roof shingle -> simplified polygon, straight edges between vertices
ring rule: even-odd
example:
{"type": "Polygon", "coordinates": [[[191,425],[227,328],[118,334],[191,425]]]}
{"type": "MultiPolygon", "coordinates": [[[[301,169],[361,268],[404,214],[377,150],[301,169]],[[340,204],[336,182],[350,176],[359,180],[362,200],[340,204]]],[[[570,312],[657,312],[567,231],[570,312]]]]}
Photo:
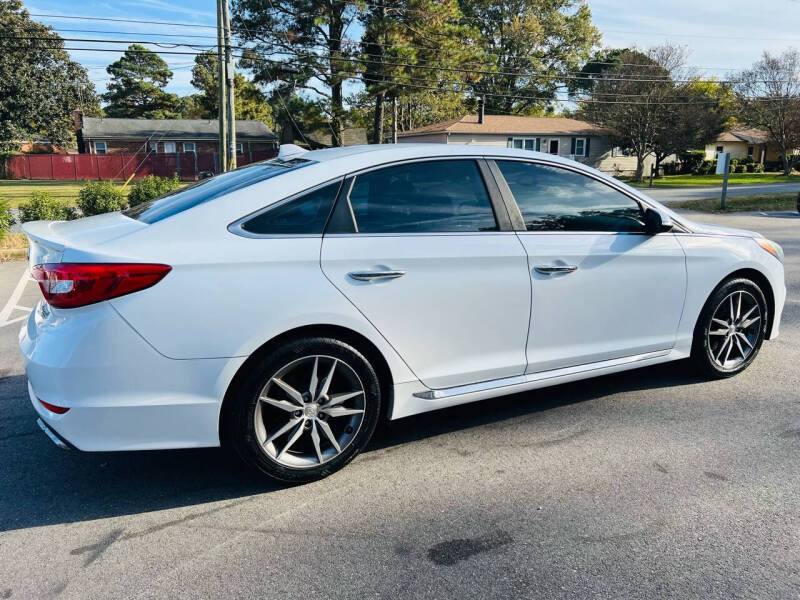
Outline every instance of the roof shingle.
{"type": "MultiPolygon", "coordinates": [[[[217,120],[183,119],[166,120],[144,119],[100,118],[84,117],[81,131],[84,139],[102,138],[109,139],[129,139],[148,138],[154,135],[162,139],[179,138],[217,140],[219,133],[217,120]]],[[[236,139],[276,141],[277,137],[261,120],[236,120],[236,139]]]]}
{"type": "Polygon", "coordinates": [[[611,133],[606,129],[594,124],[574,119],[557,117],[534,117],[503,115],[485,115],[483,124],[478,123],[478,115],[471,114],[461,117],[398,133],[399,138],[418,134],[439,133],[498,134],[563,135],[606,135],[611,133]]]}

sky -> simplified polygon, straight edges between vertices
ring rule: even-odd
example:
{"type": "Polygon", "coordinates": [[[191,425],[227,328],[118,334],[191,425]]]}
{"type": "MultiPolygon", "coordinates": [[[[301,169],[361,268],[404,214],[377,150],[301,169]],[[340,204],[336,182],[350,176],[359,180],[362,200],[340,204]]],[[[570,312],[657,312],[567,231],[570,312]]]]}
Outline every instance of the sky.
{"type": "MultiPolygon", "coordinates": [[[[736,71],[750,66],[766,50],[776,54],[791,46],[800,48],[800,1],[796,0],[660,0],[585,0],[591,9],[595,26],[601,31],[603,46],[644,48],[666,42],[687,46],[688,61],[701,75],[724,78],[736,71]]],[[[215,46],[215,30],[216,0],[31,0],[24,3],[35,20],[54,26],[63,38],[120,39],[136,41],[184,42],[215,46]],[[161,25],[68,19],[64,16],[79,16],[173,22],[192,25],[184,27],[161,25]]],[[[72,58],[88,68],[90,77],[99,92],[104,91],[108,77],[104,67],[118,58],[126,45],[69,41],[67,47],[112,47],[121,49],[113,52],[71,51],[72,58]]],[[[166,89],[182,95],[195,92],[190,83],[193,56],[163,55],[175,75],[166,89]]],[[[347,37],[357,37],[358,32],[352,29],[347,37]]],[[[150,45],[152,49],[169,50],[150,45]]]]}

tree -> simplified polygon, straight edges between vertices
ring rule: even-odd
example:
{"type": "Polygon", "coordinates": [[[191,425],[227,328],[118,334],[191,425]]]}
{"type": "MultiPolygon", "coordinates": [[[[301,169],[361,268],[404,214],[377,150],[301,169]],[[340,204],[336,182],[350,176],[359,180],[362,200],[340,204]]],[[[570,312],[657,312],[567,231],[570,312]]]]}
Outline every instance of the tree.
{"type": "Polygon", "coordinates": [[[664,102],[674,89],[669,70],[659,64],[651,55],[635,50],[628,50],[620,53],[620,64],[604,71],[597,76],[589,93],[580,103],[580,115],[587,120],[609,129],[612,143],[630,149],[637,159],[635,181],[642,181],[645,158],[652,153],[656,136],[659,132],[663,120],[664,102]]]}
{"type": "Polygon", "coordinates": [[[354,54],[356,49],[343,41],[347,27],[357,16],[359,12],[354,0],[270,0],[267,4],[262,0],[233,0],[232,21],[242,40],[254,43],[253,49],[242,61],[242,66],[253,69],[255,82],[267,85],[278,82],[290,97],[296,89],[304,89],[315,93],[323,99],[322,106],[328,115],[335,143],[342,145],[342,132],[345,116],[343,82],[355,74],[354,54]]]}
{"type": "Polygon", "coordinates": [[[693,79],[676,86],[663,97],[664,103],[659,126],[653,139],[653,151],[656,173],[664,159],[673,154],[679,154],[689,150],[702,148],[722,132],[734,113],[736,103],[731,88],[718,82],[693,79]]]}
{"type": "Polygon", "coordinates": [[[464,97],[463,88],[481,79],[479,74],[469,72],[469,66],[485,59],[478,30],[465,24],[456,0],[376,0],[375,4],[368,5],[361,18],[364,29],[361,46],[362,79],[374,103],[373,140],[378,143],[382,141],[386,98],[407,98],[424,95],[430,97],[430,88],[441,90],[440,97],[451,96],[445,101],[452,103],[455,98],[464,97]]]}
{"type": "Polygon", "coordinates": [[[489,65],[494,74],[485,74],[473,87],[475,94],[486,98],[486,109],[509,113],[532,114],[538,113],[551,104],[567,73],[577,71],[600,39],[600,35],[591,22],[591,14],[587,5],[579,0],[459,0],[467,22],[475,24],[480,31],[489,59],[489,65]]]}
{"type": "Polygon", "coordinates": [[[570,95],[577,95],[591,92],[596,81],[604,72],[612,68],[620,66],[622,54],[631,50],[625,48],[604,48],[596,52],[592,57],[581,69],[575,78],[567,80],[567,85],[570,95]]]}
{"type": "Polygon", "coordinates": [[[173,74],[166,62],[155,53],[138,44],[131,44],[120,59],[108,66],[106,70],[112,79],[103,98],[108,103],[104,110],[109,117],[126,118],[146,118],[159,119],[176,118],[180,116],[181,102],[177,95],[163,91],[173,74]]]}
{"type": "Polygon", "coordinates": [[[3,33],[0,43],[0,150],[6,151],[16,149],[16,142],[38,136],[46,136],[56,145],[67,145],[73,138],[72,111],[78,107],[87,114],[100,114],[99,103],[93,87],[84,68],[69,59],[62,40],[51,28],[31,20],[20,0],[4,0],[0,5],[0,29],[3,33]]]}
{"type": "MultiPolygon", "coordinates": [[[[193,100],[188,104],[188,108],[193,118],[217,119],[219,114],[218,81],[218,60],[216,51],[207,51],[195,57],[195,64],[192,70],[191,84],[202,93],[191,96],[193,100]]],[[[253,120],[260,120],[272,127],[272,110],[261,90],[252,82],[248,81],[241,72],[236,72],[234,80],[235,108],[235,115],[237,119],[253,120]]]]}
{"type": "Polygon", "coordinates": [[[800,53],[795,49],[790,49],[777,56],[764,52],[761,59],[750,68],[740,74],[735,89],[742,108],[738,119],[750,126],[765,130],[768,134],[771,142],[779,148],[784,174],[789,176],[793,162],[789,155],[800,146],[800,59],[800,53]]]}

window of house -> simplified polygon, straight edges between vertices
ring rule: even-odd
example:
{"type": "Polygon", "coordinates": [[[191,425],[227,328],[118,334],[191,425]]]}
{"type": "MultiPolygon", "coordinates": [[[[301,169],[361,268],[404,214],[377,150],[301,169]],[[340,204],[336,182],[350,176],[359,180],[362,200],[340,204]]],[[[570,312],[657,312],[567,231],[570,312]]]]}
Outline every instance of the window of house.
{"type": "Polygon", "coordinates": [[[406,233],[494,231],[498,229],[489,196],[476,163],[472,160],[445,160],[411,163],[373,171],[357,176],[349,194],[349,199],[358,233],[406,233]]]}
{"type": "Polygon", "coordinates": [[[149,151],[152,153],[158,153],[158,142],[151,142],[153,141],[149,142],[149,151]]]}
{"type": "Polygon", "coordinates": [[[323,231],[340,186],[340,179],[333,183],[325,185],[263,212],[242,224],[242,229],[248,232],[259,234],[278,234],[283,235],[290,234],[321,234],[323,231]]]}
{"type": "Polygon", "coordinates": [[[164,142],[164,152],[167,153],[175,153],[176,151],[176,143],[174,142],[164,142]]]}
{"type": "Polygon", "coordinates": [[[724,147],[720,145],[721,146],[716,146],[715,153],[715,159],[717,159],[720,152],[721,154],[724,150],[724,147]]]}
{"type": "Polygon", "coordinates": [[[196,152],[196,147],[195,142],[183,142],[183,152],[188,153],[188,152],[192,152],[192,153],[196,152]]]}
{"type": "Polygon", "coordinates": [[[236,144],[236,150],[237,154],[243,154],[244,152],[244,146],[242,142],[236,144]]]}
{"type": "Polygon", "coordinates": [[[747,155],[749,158],[753,158],[754,156],[754,146],[751,145],[747,147],[747,155]]]}
{"type": "Polygon", "coordinates": [[[507,145],[508,148],[512,148],[540,151],[540,138],[508,138],[507,145]]]}
{"type": "Polygon", "coordinates": [[[517,161],[497,161],[498,166],[510,189],[520,209],[528,231],[570,231],[637,232],[644,231],[643,211],[638,203],[610,186],[585,175],[561,168],[517,161]]]}
{"type": "Polygon", "coordinates": [[[107,143],[104,141],[97,141],[95,142],[94,143],[95,153],[98,154],[103,154],[101,155],[107,154],[107,143]]]}
{"type": "Polygon", "coordinates": [[[573,155],[582,157],[586,155],[586,138],[574,138],[574,150],[573,155]]]}

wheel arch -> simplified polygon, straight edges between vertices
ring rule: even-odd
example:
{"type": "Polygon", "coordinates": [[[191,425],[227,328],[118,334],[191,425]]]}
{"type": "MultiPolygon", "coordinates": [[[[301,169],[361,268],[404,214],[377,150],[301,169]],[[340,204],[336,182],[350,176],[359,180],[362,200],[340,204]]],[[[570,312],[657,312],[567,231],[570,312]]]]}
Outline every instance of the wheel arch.
{"type": "Polygon", "coordinates": [[[304,337],[329,337],[348,343],[364,355],[374,367],[377,373],[384,401],[380,417],[381,421],[386,421],[392,413],[393,405],[393,376],[387,360],[375,344],[362,334],[343,326],[327,324],[315,324],[296,327],[275,336],[256,349],[237,370],[227,387],[220,407],[218,427],[220,438],[220,444],[224,446],[226,442],[223,438],[227,429],[224,422],[229,412],[228,408],[250,366],[276,348],[292,340],[304,337]]]}
{"type": "MultiPolygon", "coordinates": [[[[771,284],[767,276],[757,269],[753,268],[742,268],[730,273],[722,279],[711,289],[703,306],[703,308],[714,293],[726,282],[735,279],[744,278],[753,281],[763,292],[768,306],[767,317],[767,337],[772,330],[773,322],[776,309],[774,292],[771,284]]],[[[702,311],[698,315],[694,325],[696,329],[702,311]]]]}

